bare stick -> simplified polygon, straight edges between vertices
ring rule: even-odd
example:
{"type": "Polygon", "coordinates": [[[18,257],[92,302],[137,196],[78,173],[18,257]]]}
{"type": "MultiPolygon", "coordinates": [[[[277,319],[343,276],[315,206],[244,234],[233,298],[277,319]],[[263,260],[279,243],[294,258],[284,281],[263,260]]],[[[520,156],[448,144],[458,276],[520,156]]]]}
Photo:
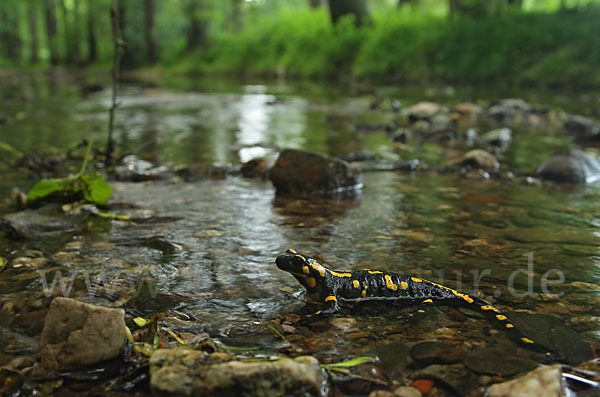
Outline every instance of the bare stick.
{"type": "Polygon", "coordinates": [[[108,138],[105,152],[106,158],[106,164],[110,166],[113,162],[114,149],[115,145],[113,136],[115,113],[118,106],[117,102],[120,60],[120,50],[121,44],[119,38],[119,25],[117,8],[116,4],[116,0],[113,0],[110,11],[112,28],[112,35],[114,52],[113,59],[112,88],[112,100],[109,115],[108,138]]]}

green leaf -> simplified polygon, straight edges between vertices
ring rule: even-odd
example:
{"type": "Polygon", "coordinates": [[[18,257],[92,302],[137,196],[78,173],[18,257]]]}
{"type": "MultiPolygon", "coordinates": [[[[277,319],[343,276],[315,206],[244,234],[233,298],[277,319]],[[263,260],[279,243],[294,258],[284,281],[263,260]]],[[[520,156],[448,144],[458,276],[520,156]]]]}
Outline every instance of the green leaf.
{"type": "Polygon", "coordinates": [[[361,357],[358,357],[350,360],[337,363],[327,364],[321,364],[321,367],[325,369],[339,367],[351,367],[359,365],[367,362],[374,361],[378,359],[377,357],[372,357],[365,356],[361,357]]]}
{"type": "Polygon", "coordinates": [[[167,331],[175,340],[181,344],[185,344],[185,342],[169,328],[166,328],[167,331]]]}
{"type": "Polygon", "coordinates": [[[29,191],[27,195],[27,201],[32,202],[46,197],[55,192],[60,191],[64,189],[64,180],[60,179],[49,179],[51,180],[42,179],[33,186],[29,191]]]}
{"type": "Polygon", "coordinates": [[[112,189],[108,183],[104,179],[100,174],[91,173],[80,176],[85,186],[84,189],[84,196],[85,200],[100,205],[106,205],[108,200],[112,194],[112,189]]]}

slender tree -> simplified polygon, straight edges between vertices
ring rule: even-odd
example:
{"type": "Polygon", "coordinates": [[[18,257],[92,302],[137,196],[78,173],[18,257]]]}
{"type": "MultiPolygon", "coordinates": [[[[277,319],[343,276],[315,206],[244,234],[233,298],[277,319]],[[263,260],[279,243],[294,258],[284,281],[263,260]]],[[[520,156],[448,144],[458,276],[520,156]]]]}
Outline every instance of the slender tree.
{"type": "Polygon", "coordinates": [[[22,42],[19,33],[19,3],[13,1],[4,1],[6,2],[0,5],[0,43],[3,47],[3,55],[9,60],[16,63],[21,62],[21,56],[22,42]]]}
{"type": "Polygon", "coordinates": [[[35,2],[30,1],[28,4],[28,23],[30,38],[30,62],[34,64],[39,61],[39,47],[38,24],[38,13],[37,6],[35,2]]]}
{"type": "Polygon", "coordinates": [[[49,51],[50,53],[50,63],[53,65],[57,65],[60,60],[57,41],[57,28],[56,11],[56,7],[55,0],[45,0],[44,4],[46,33],[49,51]]]}
{"type": "Polygon", "coordinates": [[[355,19],[355,23],[357,26],[362,24],[368,20],[369,16],[366,4],[366,0],[328,0],[331,20],[333,24],[337,23],[341,17],[348,15],[353,15],[355,19]]]}
{"type": "Polygon", "coordinates": [[[187,43],[187,47],[190,52],[201,47],[205,47],[208,42],[208,22],[202,14],[202,9],[204,5],[202,0],[187,0],[185,5],[186,13],[189,19],[186,33],[187,43]]]}
{"type": "Polygon", "coordinates": [[[87,59],[88,63],[94,63],[97,59],[97,43],[95,23],[95,15],[94,11],[95,9],[93,0],[87,0],[87,19],[86,23],[87,29],[87,48],[88,46],[87,59]]]}
{"type": "Polygon", "coordinates": [[[243,0],[231,0],[231,15],[230,19],[231,23],[230,24],[233,31],[240,31],[242,27],[242,8],[243,0]]]}
{"type": "Polygon", "coordinates": [[[319,8],[321,5],[321,0],[309,0],[309,4],[310,8],[319,8]]]}
{"type": "Polygon", "coordinates": [[[144,0],[144,36],[146,44],[146,60],[150,63],[156,62],[157,58],[157,44],[154,35],[155,4],[154,0],[144,0]]]}

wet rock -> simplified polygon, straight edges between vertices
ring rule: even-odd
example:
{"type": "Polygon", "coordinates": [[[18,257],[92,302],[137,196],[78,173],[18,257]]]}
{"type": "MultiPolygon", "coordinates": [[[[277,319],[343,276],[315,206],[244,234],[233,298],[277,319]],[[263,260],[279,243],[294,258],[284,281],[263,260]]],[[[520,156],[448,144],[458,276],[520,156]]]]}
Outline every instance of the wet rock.
{"type": "Polygon", "coordinates": [[[270,170],[273,166],[273,161],[268,157],[263,157],[259,158],[253,159],[242,164],[241,168],[241,172],[244,177],[249,178],[259,178],[266,179],[268,176],[270,170]]]}
{"type": "Polygon", "coordinates": [[[445,108],[440,105],[436,103],[430,102],[421,102],[411,106],[407,110],[407,114],[409,122],[413,123],[419,120],[426,120],[431,118],[435,115],[445,110],[445,108]]]}
{"type": "Polygon", "coordinates": [[[394,342],[379,347],[373,352],[380,360],[380,365],[392,379],[402,374],[404,370],[411,362],[410,353],[410,349],[406,344],[399,342],[394,342]]]}
{"type": "Polygon", "coordinates": [[[167,394],[187,396],[197,395],[208,396],[253,396],[257,395],[272,396],[293,396],[320,395],[323,376],[317,360],[313,357],[304,356],[293,359],[285,359],[268,362],[252,362],[232,361],[217,363],[211,363],[206,353],[198,351],[175,349],[162,349],[155,352],[150,359],[150,365],[151,387],[154,394],[159,395],[167,394]]]}
{"type": "Polygon", "coordinates": [[[502,151],[506,149],[512,141],[512,130],[509,128],[499,128],[486,133],[481,136],[481,141],[485,144],[496,148],[502,151]]]}
{"type": "Polygon", "coordinates": [[[479,374],[499,375],[505,377],[528,371],[537,367],[537,363],[528,359],[512,356],[508,356],[506,351],[498,349],[485,347],[479,347],[467,353],[463,362],[466,367],[479,374]]]}
{"type": "Polygon", "coordinates": [[[453,112],[458,113],[461,119],[465,119],[469,121],[475,121],[481,113],[482,111],[481,107],[473,103],[465,102],[467,103],[460,103],[454,106],[453,112]]]}
{"type": "Polygon", "coordinates": [[[122,165],[115,167],[115,176],[117,180],[122,181],[139,182],[144,181],[163,179],[170,170],[167,166],[156,166],[150,162],[140,159],[133,155],[128,155],[122,159],[122,165]]]}
{"type": "Polygon", "coordinates": [[[560,365],[556,364],[551,366],[544,366],[536,369],[514,380],[492,385],[488,390],[486,397],[512,397],[516,396],[523,397],[535,397],[539,396],[552,397],[559,397],[568,394],[563,386],[560,365]]]}
{"type": "Polygon", "coordinates": [[[35,366],[33,372],[35,377],[44,377],[51,376],[59,371],[92,365],[119,355],[126,343],[126,330],[123,310],[94,306],[67,298],[57,297],[52,302],[44,324],[38,355],[38,362],[35,366]]]}
{"type": "Polygon", "coordinates": [[[456,394],[460,396],[464,396],[478,384],[478,378],[461,364],[447,365],[448,366],[435,364],[427,367],[416,374],[420,377],[434,380],[436,384],[440,384],[449,389],[456,394]]]}
{"type": "Polygon", "coordinates": [[[401,386],[395,389],[394,390],[394,395],[398,397],[420,397],[422,396],[421,392],[417,389],[413,387],[405,386],[401,386]]]}
{"type": "Polygon", "coordinates": [[[425,342],[414,345],[411,349],[410,353],[413,359],[422,364],[427,365],[436,363],[443,364],[450,364],[462,362],[462,361],[465,356],[466,352],[443,342],[425,342]]]}
{"type": "Polygon", "coordinates": [[[50,204],[36,209],[30,209],[3,216],[0,220],[0,224],[8,229],[9,233],[18,238],[32,239],[46,235],[51,234],[74,232],[79,229],[78,222],[79,218],[67,216],[63,214],[58,204],[50,204]]]}
{"type": "Polygon", "coordinates": [[[515,118],[524,114],[531,110],[531,105],[522,99],[515,98],[517,99],[509,98],[511,99],[503,99],[498,104],[494,104],[487,108],[487,116],[499,122],[506,121],[514,121],[515,118]]]}
{"type": "Polygon", "coordinates": [[[466,153],[460,158],[453,163],[457,164],[470,167],[474,169],[480,169],[489,172],[494,172],[499,169],[500,165],[496,157],[484,150],[479,149],[475,149],[466,153]]]}
{"type": "Polygon", "coordinates": [[[564,129],[567,134],[572,135],[579,139],[585,140],[590,139],[596,139],[600,137],[600,125],[596,124],[593,120],[580,115],[571,115],[564,121],[564,129]]]}
{"type": "Polygon", "coordinates": [[[270,178],[278,194],[286,195],[303,194],[319,194],[336,193],[341,191],[360,188],[362,184],[362,176],[359,170],[351,166],[343,160],[328,157],[315,153],[301,150],[285,149],[280,154],[275,166],[271,169],[270,178]]]}
{"type": "Polygon", "coordinates": [[[583,184],[587,183],[590,184],[600,180],[600,162],[589,156],[585,152],[578,150],[569,150],[554,154],[549,158],[538,168],[537,175],[545,180],[563,183],[583,184]]]}
{"type": "Polygon", "coordinates": [[[569,365],[577,365],[593,358],[593,353],[589,343],[583,339],[581,335],[565,325],[560,319],[551,316],[541,315],[533,315],[525,313],[512,313],[510,317],[517,328],[527,335],[537,343],[550,351],[561,356],[569,365]]]}

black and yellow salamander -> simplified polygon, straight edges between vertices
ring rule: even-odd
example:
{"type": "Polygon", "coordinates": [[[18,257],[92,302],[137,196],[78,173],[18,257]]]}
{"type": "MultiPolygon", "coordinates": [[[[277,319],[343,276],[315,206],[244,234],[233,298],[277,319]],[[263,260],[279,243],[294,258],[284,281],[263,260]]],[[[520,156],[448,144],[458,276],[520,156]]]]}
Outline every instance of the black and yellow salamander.
{"type": "Polygon", "coordinates": [[[415,277],[375,270],[336,271],[328,269],[313,259],[289,249],[286,253],[277,257],[276,262],[277,267],[292,274],[303,286],[306,290],[309,298],[324,305],[324,309],[308,317],[307,320],[317,319],[338,312],[343,304],[354,304],[365,301],[388,301],[408,305],[445,304],[450,305],[461,304],[483,312],[501,323],[502,327],[517,337],[524,343],[532,345],[533,341],[522,334],[510,321],[506,315],[486,301],[476,297],[430,281],[415,277]]]}

